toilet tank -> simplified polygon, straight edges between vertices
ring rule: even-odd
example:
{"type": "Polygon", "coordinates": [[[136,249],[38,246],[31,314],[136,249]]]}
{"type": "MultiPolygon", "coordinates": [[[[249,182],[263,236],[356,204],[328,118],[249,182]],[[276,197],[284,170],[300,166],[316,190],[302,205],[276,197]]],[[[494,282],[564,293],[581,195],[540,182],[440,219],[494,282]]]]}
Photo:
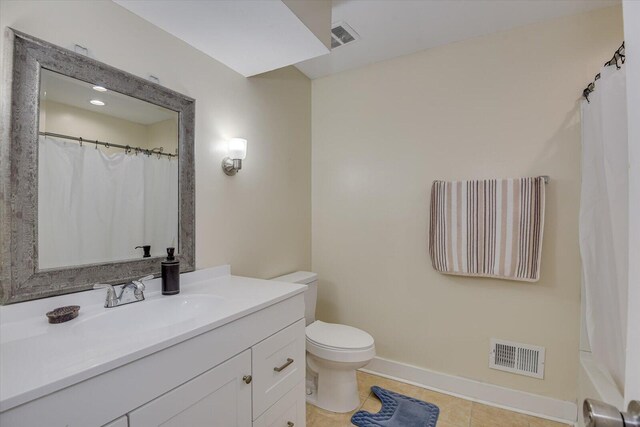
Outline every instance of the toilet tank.
{"type": "Polygon", "coordinates": [[[312,272],[300,271],[299,271],[271,279],[272,280],[307,285],[308,287],[304,294],[305,308],[305,315],[306,325],[312,324],[315,320],[315,313],[317,298],[317,274],[312,272]]]}

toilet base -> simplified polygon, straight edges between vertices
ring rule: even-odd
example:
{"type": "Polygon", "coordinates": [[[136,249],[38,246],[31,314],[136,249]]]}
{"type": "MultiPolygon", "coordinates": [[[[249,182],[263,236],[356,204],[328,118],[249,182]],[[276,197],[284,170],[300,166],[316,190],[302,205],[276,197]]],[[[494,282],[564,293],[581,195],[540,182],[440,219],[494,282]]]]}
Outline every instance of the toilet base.
{"type": "Polygon", "coordinates": [[[315,406],[328,411],[339,413],[346,413],[352,411],[360,406],[360,401],[356,374],[356,370],[366,365],[370,361],[358,362],[334,362],[318,358],[307,352],[307,366],[312,372],[306,375],[313,375],[317,378],[315,382],[317,388],[307,395],[307,401],[315,406]]]}

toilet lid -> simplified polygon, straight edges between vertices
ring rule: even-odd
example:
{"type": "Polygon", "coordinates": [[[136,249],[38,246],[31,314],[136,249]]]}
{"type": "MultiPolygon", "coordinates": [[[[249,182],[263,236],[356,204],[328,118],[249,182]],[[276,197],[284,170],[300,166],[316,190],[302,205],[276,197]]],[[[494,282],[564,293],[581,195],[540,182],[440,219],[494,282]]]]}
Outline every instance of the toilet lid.
{"type": "Polygon", "coordinates": [[[320,321],[316,321],[306,327],[306,335],[307,339],[321,346],[339,349],[357,350],[362,349],[368,349],[374,345],[374,340],[371,335],[359,329],[347,325],[327,323],[320,321]]]}

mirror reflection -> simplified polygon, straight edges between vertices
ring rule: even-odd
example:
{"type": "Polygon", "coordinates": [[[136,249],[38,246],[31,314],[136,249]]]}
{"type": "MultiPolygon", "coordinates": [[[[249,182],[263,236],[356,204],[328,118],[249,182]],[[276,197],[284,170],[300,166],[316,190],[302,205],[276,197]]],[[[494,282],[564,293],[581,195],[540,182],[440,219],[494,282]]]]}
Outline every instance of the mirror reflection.
{"type": "Polygon", "coordinates": [[[111,91],[96,82],[87,83],[42,68],[41,72],[38,156],[38,249],[39,269],[45,269],[143,258],[147,256],[164,256],[167,247],[178,247],[178,113],[141,100],[111,91]]]}

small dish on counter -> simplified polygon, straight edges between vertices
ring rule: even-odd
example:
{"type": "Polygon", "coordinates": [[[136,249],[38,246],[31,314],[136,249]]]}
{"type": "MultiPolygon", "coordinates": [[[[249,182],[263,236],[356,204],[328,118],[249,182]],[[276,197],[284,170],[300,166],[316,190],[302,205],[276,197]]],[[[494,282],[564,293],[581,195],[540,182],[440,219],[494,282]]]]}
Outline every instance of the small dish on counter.
{"type": "Polygon", "coordinates": [[[71,320],[77,317],[81,306],[75,305],[71,305],[57,308],[47,313],[46,313],[49,323],[54,324],[63,323],[71,320]]]}

